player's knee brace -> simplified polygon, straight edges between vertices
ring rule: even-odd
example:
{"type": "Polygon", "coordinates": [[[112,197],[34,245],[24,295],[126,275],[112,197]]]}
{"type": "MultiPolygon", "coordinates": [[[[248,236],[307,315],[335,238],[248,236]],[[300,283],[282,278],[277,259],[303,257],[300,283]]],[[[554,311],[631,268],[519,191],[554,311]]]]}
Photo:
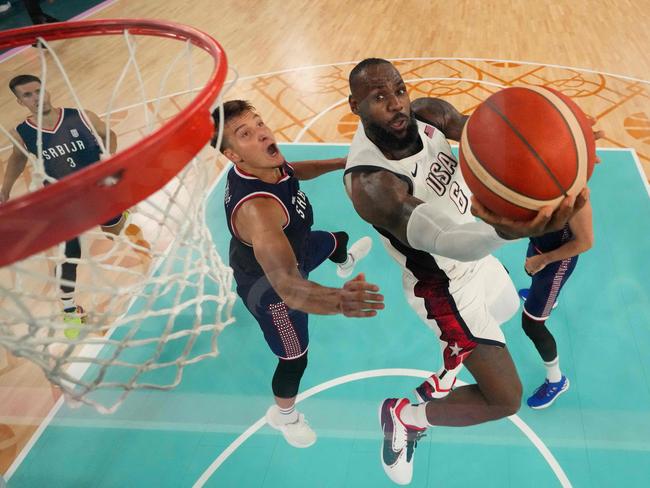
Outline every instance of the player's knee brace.
{"type": "Polygon", "coordinates": [[[548,362],[554,360],[557,356],[557,348],[555,340],[553,336],[546,326],[544,321],[534,320],[524,313],[522,313],[522,327],[527,336],[529,337],[535,346],[543,360],[548,362]]]}
{"type": "Polygon", "coordinates": [[[297,395],[301,379],[307,366],[307,351],[301,356],[294,359],[279,359],[272,381],[272,388],[275,396],[281,398],[292,398],[297,395]]]}

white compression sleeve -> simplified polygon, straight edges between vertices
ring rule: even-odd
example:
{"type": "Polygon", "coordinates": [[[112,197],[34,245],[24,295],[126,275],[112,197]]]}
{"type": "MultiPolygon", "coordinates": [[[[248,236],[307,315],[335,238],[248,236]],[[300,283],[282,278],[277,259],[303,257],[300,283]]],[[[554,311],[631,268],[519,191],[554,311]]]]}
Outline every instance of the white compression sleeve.
{"type": "Polygon", "coordinates": [[[493,227],[481,221],[470,222],[462,224],[457,224],[446,215],[437,211],[430,203],[423,203],[414,209],[407,224],[407,237],[409,245],[415,249],[421,250],[461,261],[470,261],[477,260],[488,255],[493,251],[508,241],[499,237],[493,227]]]}

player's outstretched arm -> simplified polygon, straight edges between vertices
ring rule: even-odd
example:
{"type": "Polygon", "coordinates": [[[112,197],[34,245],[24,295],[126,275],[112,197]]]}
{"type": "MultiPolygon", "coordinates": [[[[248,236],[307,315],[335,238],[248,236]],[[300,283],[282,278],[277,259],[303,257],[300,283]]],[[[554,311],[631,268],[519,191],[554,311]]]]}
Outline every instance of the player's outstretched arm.
{"type": "MultiPolygon", "coordinates": [[[[84,111],[90,120],[91,123],[104,143],[106,143],[107,138],[106,127],[105,123],[93,112],[89,111],[84,111]]],[[[107,148],[110,154],[114,154],[117,149],[117,137],[114,131],[110,129],[110,140],[109,147],[107,148]]]]}
{"type": "Polygon", "coordinates": [[[586,186],[577,196],[568,195],[555,210],[549,206],[542,208],[531,221],[517,221],[504,217],[495,214],[485,207],[473,196],[471,210],[472,214],[493,227],[500,237],[510,240],[525,237],[539,236],[544,234],[562,229],[577,212],[585,206],[589,200],[589,190],[586,186]]]}
{"type": "Polygon", "coordinates": [[[282,229],[286,217],[279,203],[269,199],[255,198],[244,203],[235,215],[235,228],[242,239],[252,244],[255,255],[271,285],[288,307],[310,313],[327,315],[340,313],[352,317],[371,317],[376,315],[377,311],[383,309],[383,296],[378,293],[379,289],[376,285],[366,282],[362,274],[347,282],[342,289],[325,287],[303,278],[298,270],[296,258],[291,246],[282,229]]]}
{"type": "Polygon", "coordinates": [[[576,256],[588,250],[593,246],[594,240],[594,236],[592,218],[592,210],[590,202],[587,202],[573,217],[568,223],[573,235],[572,239],[556,249],[548,252],[535,255],[526,259],[525,268],[528,274],[532,275],[540,271],[549,264],[576,256]]]}
{"type": "Polygon", "coordinates": [[[444,134],[446,138],[456,141],[460,141],[464,126],[469,117],[460,113],[455,107],[448,102],[438,98],[425,97],[416,99],[411,104],[411,109],[414,113],[417,119],[430,124],[437,128],[444,134]]]}
{"type": "MultiPolygon", "coordinates": [[[[9,158],[7,163],[7,167],[0,192],[0,203],[3,203],[9,200],[11,190],[15,182],[25,169],[27,158],[25,154],[16,147],[14,147],[12,153],[9,158]]],[[[22,140],[16,131],[12,130],[11,134],[18,142],[22,142],[22,140]]]]}
{"type": "Polygon", "coordinates": [[[347,158],[333,158],[335,159],[321,160],[311,160],[295,162],[290,163],[294,171],[296,178],[300,180],[307,180],[315,178],[329,172],[344,169],[347,158]]]}
{"type": "Polygon", "coordinates": [[[354,172],[348,175],[346,182],[348,193],[358,214],[366,221],[389,232],[404,244],[412,248],[462,261],[472,261],[486,256],[506,242],[496,234],[495,230],[482,222],[471,222],[459,224],[437,210],[434,204],[425,202],[409,194],[407,184],[392,173],[384,171],[354,172]]]}

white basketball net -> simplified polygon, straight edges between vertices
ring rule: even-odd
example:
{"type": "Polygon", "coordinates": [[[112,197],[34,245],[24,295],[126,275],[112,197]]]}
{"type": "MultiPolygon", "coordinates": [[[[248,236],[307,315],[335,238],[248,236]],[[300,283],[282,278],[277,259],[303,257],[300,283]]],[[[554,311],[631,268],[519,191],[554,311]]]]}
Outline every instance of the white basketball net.
{"type": "MultiPolygon", "coordinates": [[[[131,390],[144,388],[171,389],[180,383],[184,366],[217,354],[217,336],[233,320],[231,314],[234,296],[231,290],[232,274],[215,250],[206,221],[206,198],[220,168],[214,149],[207,148],[187,165],[169,184],[133,209],[121,234],[117,236],[104,233],[99,226],[81,235],[81,259],[71,260],[64,255],[64,243],[0,270],[0,345],[40,366],[49,380],[60,388],[72,403],[85,403],[104,413],[114,412],[131,390]],[[76,327],[64,322],[60,286],[74,286],[74,301],[86,311],[86,324],[76,327]],[[77,263],[77,280],[74,284],[61,279],[61,264],[67,261],[77,263]]],[[[201,78],[201,69],[195,69],[193,57],[204,55],[209,64],[211,58],[201,50],[175,40],[143,38],[124,33],[126,45],[124,69],[116,73],[115,87],[101,107],[97,102],[101,97],[94,95],[82,103],[52,46],[43,40],[39,60],[42,92],[57,81],[69,89],[68,105],[62,90],[51,94],[53,106],[93,110],[106,124],[106,135],[114,126],[118,137],[118,151],[156,129],[191,100],[196,87],[194,77],[201,78]],[[146,43],[173,43],[176,50],[159,48],[161,53],[174,51],[173,59],[160,61],[167,69],[153,90],[149,86],[155,73],[142,73],[137,62],[138,47],[146,43]],[[48,63],[56,65],[54,82],[48,76],[48,63]],[[123,88],[130,76],[137,89],[128,91],[123,88]],[[126,107],[118,105],[133,95],[138,99],[126,107]],[[186,85],[184,90],[177,90],[180,78],[186,85]],[[121,131],[126,119],[130,127],[121,131]],[[171,73],[174,87],[168,87],[171,73]]],[[[27,152],[1,125],[0,132],[29,157],[25,177],[31,176],[31,184],[19,179],[12,192],[12,198],[39,187],[48,179],[43,170],[43,160],[27,152]]],[[[24,108],[16,106],[16,121],[26,114],[24,108]]],[[[43,102],[41,98],[37,119],[41,127],[43,102]]],[[[110,147],[110,140],[101,141],[93,130],[102,147],[110,147]]],[[[42,133],[38,130],[38,148],[41,155],[42,133]]],[[[1,159],[6,161],[9,152],[4,150],[1,159]]],[[[60,44],[82,41],[70,40],[60,44]]]]}

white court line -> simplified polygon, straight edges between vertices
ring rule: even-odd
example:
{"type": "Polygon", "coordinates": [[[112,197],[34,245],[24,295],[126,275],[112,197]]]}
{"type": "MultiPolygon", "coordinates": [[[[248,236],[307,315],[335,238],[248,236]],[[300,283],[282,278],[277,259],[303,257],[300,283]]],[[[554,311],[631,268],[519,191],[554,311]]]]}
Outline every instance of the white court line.
{"type": "Polygon", "coordinates": [[[50,424],[52,420],[63,404],[64,398],[62,393],[61,395],[54,405],[50,410],[45,418],[12,463],[4,475],[5,481],[9,481],[11,477],[15,472],[31,450],[49,424],[50,424]]]}
{"type": "MultiPolygon", "coordinates": [[[[298,395],[296,401],[298,403],[321,392],[350,382],[372,378],[394,376],[404,376],[420,378],[426,378],[430,376],[430,371],[411,369],[392,368],[390,369],[383,369],[363,371],[339,377],[325,382],[315,386],[298,395]]],[[[541,454],[554,473],[563,488],[568,488],[572,486],[561,466],[547,447],[528,425],[516,415],[507,418],[524,433],[541,454]]],[[[203,473],[195,483],[192,488],[202,488],[214,473],[228,458],[238,448],[250,437],[266,424],[266,419],[263,417],[248,428],[223,451],[203,473]]],[[[463,381],[457,381],[460,386],[465,385],[463,381]]]]}
{"type": "Polygon", "coordinates": [[[641,163],[635,150],[633,149],[628,149],[631,153],[636,165],[649,197],[650,197],[650,184],[648,181],[641,163]]]}
{"type": "MultiPolygon", "coordinates": [[[[390,61],[460,61],[489,62],[508,63],[525,65],[530,66],[540,66],[554,68],[566,69],[593,74],[609,76],[629,81],[639,82],[650,85],[650,80],[642,79],[619,74],[585,68],[553,64],[541,63],[529,61],[524,61],[482,58],[450,57],[417,57],[413,58],[386,58],[390,61]]],[[[239,78],[240,81],[261,77],[327,67],[350,65],[351,64],[357,65],[361,60],[356,61],[340,62],[335,63],[303,66],[268,72],[239,78]]]]}

